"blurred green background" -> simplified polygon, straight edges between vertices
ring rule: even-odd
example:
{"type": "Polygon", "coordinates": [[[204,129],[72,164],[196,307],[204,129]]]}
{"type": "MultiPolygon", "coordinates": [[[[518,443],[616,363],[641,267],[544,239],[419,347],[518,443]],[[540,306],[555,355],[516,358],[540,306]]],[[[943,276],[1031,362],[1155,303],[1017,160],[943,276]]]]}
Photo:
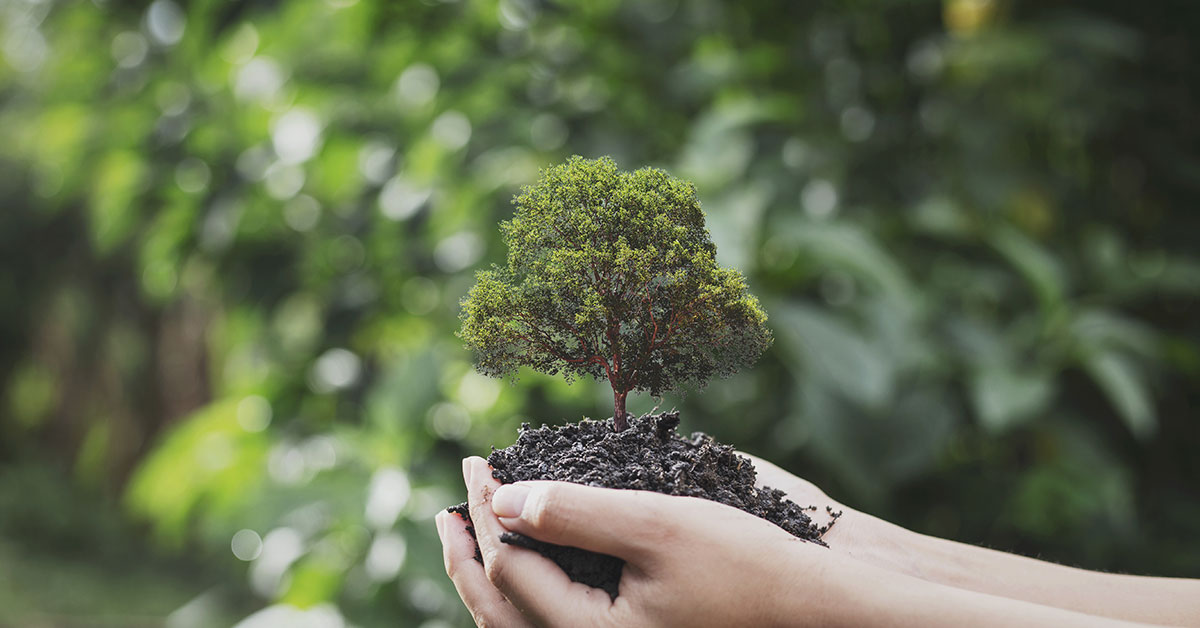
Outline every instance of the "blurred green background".
{"type": "MultiPolygon", "coordinates": [[[[612,156],[626,169],[655,164],[696,183],[723,263],[743,270],[768,312],[777,343],[754,369],[662,405],[684,410],[684,430],[702,430],[800,473],[845,502],[923,532],[1096,569],[1200,577],[1200,98],[1200,16],[1191,2],[942,0],[723,3],[715,0],[216,1],[3,0],[0,12],[0,625],[27,626],[461,626],[470,622],[443,573],[432,513],[462,498],[459,458],[511,443],[521,421],[557,423],[612,412],[605,386],[528,375],[515,386],[477,376],[455,335],[458,305],[478,268],[503,258],[497,227],[518,187],[567,155],[612,156]]],[[[630,410],[648,411],[656,401],[638,397],[630,410]]]]}

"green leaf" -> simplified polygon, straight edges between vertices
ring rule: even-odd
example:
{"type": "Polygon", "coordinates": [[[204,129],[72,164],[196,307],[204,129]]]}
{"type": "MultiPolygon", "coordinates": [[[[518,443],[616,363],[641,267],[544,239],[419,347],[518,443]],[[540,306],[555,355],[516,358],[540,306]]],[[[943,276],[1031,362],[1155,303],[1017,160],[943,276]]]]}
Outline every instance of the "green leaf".
{"type": "Polygon", "coordinates": [[[264,478],[261,471],[266,460],[267,442],[265,433],[247,431],[239,422],[239,406],[242,398],[216,401],[180,421],[135,471],[126,491],[126,503],[131,511],[152,521],[157,535],[166,542],[176,544],[183,543],[195,507],[203,501],[211,511],[227,511],[235,506],[244,507],[264,478]]]}
{"type": "Polygon", "coordinates": [[[1052,399],[1055,388],[1053,374],[1041,372],[1019,372],[1005,366],[995,365],[986,367],[976,373],[971,380],[971,400],[982,424],[989,432],[1000,432],[1036,415],[1044,410],[1052,399]]]}
{"type": "Polygon", "coordinates": [[[792,303],[773,308],[776,324],[776,332],[792,356],[796,356],[801,366],[800,376],[816,380],[831,388],[839,391],[850,400],[861,405],[878,407],[888,402],[894,390],[896,373],[892,359],[876,344],[865,338],[840,319],[811,306],[792,303]]]}
{"type": "Polygon", "coordinates": [[[143,190],[147,175],[147,168],[137,154],[131,151],[117,150],[109,153],[99,167],[93,186],[90,205],[91,235],[97,248],[102,252],[109,252],[121,244],[137,225],[139,214],[135,205],[136,198],[143,190]]]}
{"type": "Polygon", "coordinates": [[[1157,420],[1150,395],[1142,378],[1131,361],[1121,354],[1114,351],[1101,351],[1085,356],[1084,366],[1093,379],[1109,399],[1119,416],[1135,436],[1144,439],[1152,435],[1157,429],[1157,420]]]}
{"type": "Polygon", "coordinates": [[[903,306],[910,307],[917,302],[917,294],[913,285],[902,269],[902,265],[877,242],[874,237],[858,226],[844,223],[824,223],[805,220],[800,220],[779,226],[786,230],[786,237],[802,254],[806,254],[821,267],[841,269],[878,288],[887,296],[903,306]]]}
{"type": "Polygon", "coordinates": [[[1088,309],[1079,312],[1073,320],[1070,327],[1076,339],[1082,346],[1084,352],[1096,349],[1114,348],[1145,357],[1154,357],[1159,355],[1160,340],[1157,333],[1152,329],[1137,321],[1108,310],[1088,309]]]}
{"type": "Polygon", "coordinates": [[[1064,295],[1066,291],[1066,280],[1062,270],[1057,261],[1039,245],[1014,228],[1005,226],[996,229],[990,236],[990,242],[1018,271],[1032,287],[1043,308],[1047,310],[1056,309],[1063,304],[1064,295]]]}

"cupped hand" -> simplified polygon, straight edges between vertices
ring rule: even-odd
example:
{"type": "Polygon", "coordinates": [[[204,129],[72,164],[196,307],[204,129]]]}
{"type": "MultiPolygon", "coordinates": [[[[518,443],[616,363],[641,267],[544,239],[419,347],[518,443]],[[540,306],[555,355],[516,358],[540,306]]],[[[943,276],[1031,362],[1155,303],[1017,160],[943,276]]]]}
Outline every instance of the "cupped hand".
{"type": "MultiPolygon", "coordinates": [[[[797,625],[797,617],[788,615],[780,601],[786,598],[790,608],[807,595],[820,599],[820,573],[829,559],[829,550],[797,539],[771,523],[731,507],[707,500],[628,490],[605,489],[561,482],[524,482],[501,487],[482,457],[463,461],[470,511],[484,564],[473,560],[473,549],[461,518],[446,512],[439,515],[438,529],[443,538],[446,568],[478,625],[622,626],[797,625]],[[498,537],[509,530],[546,542],[577,547],[622,558],[626,562],[615,601],[604,592],[570,580],[559,567],[536,552],[501,543],[498,537]]],[[[820,624],[819,604],[813,602],[807,620],[820,624]]]]}
{"type": "MultiPolygon", "coordinates": [[[[641,626],[778,625],[1067,626],[1134,625],[1117,619],[1193,624],[1196,581],[1098,574],[917,535],[850,509],[826,537],[831,549],[800,541],[769,522],[716,502],[636,491],[605,489],[558,482],[531,482],[500,486],[482,458],[464,460],[470,508],[483,563],[475,561],[475,547],[461,517],[444,512],[437,517],[448,573],[480,626],[641,626]],[[618,598],[570,580],[559,567],[539,554],[500,542],[499,536],[509,530],[543,541],[608,554],[625,560],[618,598]]],[[[755,458],[762,484],[780,488],[801,504],[833,503],[816,486],[755,458]]]]}
{"type": "Polygon", "coordinates": [[[756,487],[768,487],[782,490],[791,501],[802,507],[815,506],[816,510],[809,514],[817,525],[830,527],[822,538],[833,547],[838,541],[846,538],[850,528],[854,527],[861,515],[832,499],[814,484],[787,471],[765,459],[739,451],[738,455],[748,458],[754,465],[756,472],[756,487]]]}
{"type": "Polygon", "coordinates": [[[822,538],[834,553],[854,558],[875,566],[897,572],[918,575],[919,570],[914,570],[910,549],[912,533],[885,521],[844,505],[832,499],[813,483],[792,474],[771,462],[749,454],[737,452],[753,461],[757,474],[756,485],[760,487],[766,486],[784,491],[790,500],[801,506],[817,506],[816,511],[810,514],[817,524],[830,527],[822,538]]]}

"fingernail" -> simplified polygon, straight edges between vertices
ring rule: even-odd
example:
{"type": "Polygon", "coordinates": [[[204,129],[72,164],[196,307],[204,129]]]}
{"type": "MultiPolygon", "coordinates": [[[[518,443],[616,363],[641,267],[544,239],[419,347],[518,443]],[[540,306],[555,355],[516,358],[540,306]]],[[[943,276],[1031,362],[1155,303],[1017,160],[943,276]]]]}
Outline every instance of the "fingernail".
{"type": "Polygon", "coordinates": [[[496,489],[492,497],[492,508],[495,515],[506,518],[515,518],[521,515],[525,501],[530,491],[529,487],[521,485],[504,485],[496,489]]]}
{"type": "Polygon", "coordinates": [[[471,482],[471,465],[470,458],[464,458],[462,461],[462,470],[464,482],[469,485],[471,482]]]}

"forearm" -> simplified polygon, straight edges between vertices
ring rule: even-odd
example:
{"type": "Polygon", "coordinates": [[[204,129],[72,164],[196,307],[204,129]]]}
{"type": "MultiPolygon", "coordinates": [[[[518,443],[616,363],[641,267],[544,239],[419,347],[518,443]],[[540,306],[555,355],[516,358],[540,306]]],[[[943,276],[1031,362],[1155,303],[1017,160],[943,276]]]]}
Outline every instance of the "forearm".
{"type": "Polygon", "coordinates": [[[1075,627],[1135,626],[1139,624],[1013,599],[950,587],[891,572],[851,560],[832,566],[823,579],[829,591],[822,597],[832,602],[815,625],[840,626],[975,626],[979,627],[1036,626],[1075,627]]]}
{"type": "Polygon", "coordinates": [[[1084,570],[918,534],[861,513],[853,513],[850,524],[855,527],[853,556],[874,565],[906,574],[926,581],[977,592],[1108,617],[1167,625],[1200,626],[1200,581],[1194,580],[1117,575],[1084,570]]]}

